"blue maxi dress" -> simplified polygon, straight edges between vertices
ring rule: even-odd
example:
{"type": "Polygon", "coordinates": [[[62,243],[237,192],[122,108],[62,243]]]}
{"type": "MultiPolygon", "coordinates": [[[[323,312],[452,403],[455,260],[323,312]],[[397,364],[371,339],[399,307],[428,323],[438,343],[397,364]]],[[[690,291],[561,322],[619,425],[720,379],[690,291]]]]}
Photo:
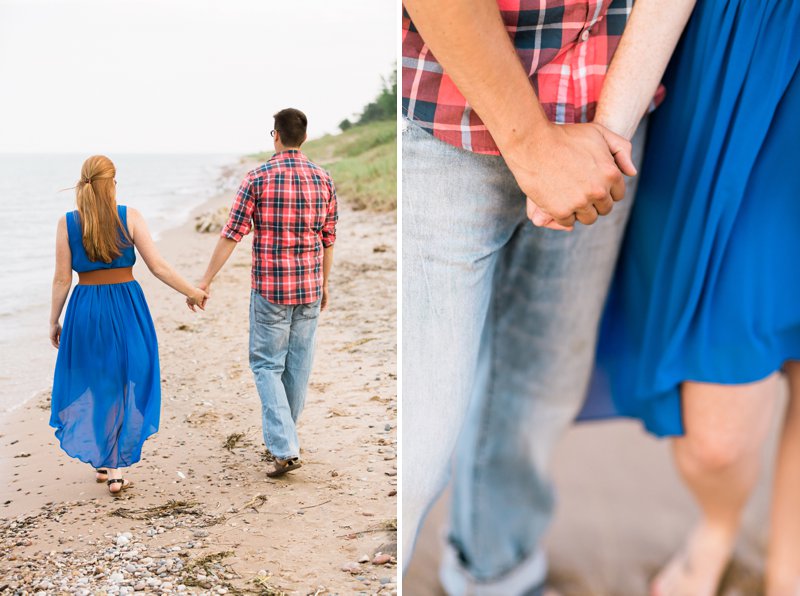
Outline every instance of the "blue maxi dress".
{"type": "MultiPolygon", "coordinates": [[[[50,422],[63,450],[69,455],[98,468],[117,468],[130,466],[140,460],[143,442],[158,430],[160,414],[160,376],[157,338],[145,297],[138,281],[124,283],[75,286],[66,309],[54,376],[50,422]]],[[[108,263],[90,261],[83,246],[81,226],[78,211],[65,214],[74,271],[80,272],[133,266],[136,259],[133,246],[126,246],[119,257],[108,263]]],[[[126,206],[117,206],[120,219],[127,230],[126,206]]]]}
{"type": "Polygon", "coordinates": [[[800,2],[789,0],[700,0],[666,76],[667,98],[651,119],[640,183],[602,326],[598,350],[599,372],[609,383],[616,412],[641,419],[649,431],[659,436],[683,434],[679,387],[684,380],[732,385],[753,382],[769,376],[788,360],[800,360],[800,2]]]}

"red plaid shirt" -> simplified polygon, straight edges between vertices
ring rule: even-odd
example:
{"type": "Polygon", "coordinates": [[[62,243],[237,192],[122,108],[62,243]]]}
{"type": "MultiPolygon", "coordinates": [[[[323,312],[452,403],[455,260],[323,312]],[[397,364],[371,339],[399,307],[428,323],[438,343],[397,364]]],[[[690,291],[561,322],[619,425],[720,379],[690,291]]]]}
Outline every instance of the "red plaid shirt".
{"type": "Polygon", "coordinates": [[[254,228],[252,259],[252,288],[269,301],[278,304],[310,304],[321,297],[323,248],[334,244],[338,217],[337,199],[333,181],[327,172],[310,161],[299,150],[286,150],[274,155],[263,165],[249,172],[240,186],[227,223],[220,235],[238,242],[254,228]]]}
{"type": "MultiPolygon", "coordinates": [[[[629,0],[497,0],[503,21],[547,117],[557,123],[587,122],[592,120],[607,69],[631,11],[633,2],[629,0]]],[[[439,139],[458,147],[478,153],[499,155],[497,146],[480,118],[471,108],[432,54],[404,10],[403,14],[402,77],[403,109],[405,116],[439,139]]],[[[660,101],[664,94],[661,87],[650,109],[660,101]]]]}

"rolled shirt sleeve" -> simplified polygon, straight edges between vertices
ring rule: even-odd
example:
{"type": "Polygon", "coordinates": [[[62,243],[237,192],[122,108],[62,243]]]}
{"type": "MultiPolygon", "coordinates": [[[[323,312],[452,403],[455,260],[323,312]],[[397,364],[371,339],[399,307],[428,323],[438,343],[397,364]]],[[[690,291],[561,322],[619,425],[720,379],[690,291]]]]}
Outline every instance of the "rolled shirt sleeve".
{"type": "Polygon", "coordinates": [[[235,199],[226,225],[222,228],[221,237],[227,238],[239,242],[252,230],[252,218],[255,205],[256,192],[254,180],[252,176],[248,175],[240,186],[235,199]]]}
{"type": "Polygon", "coordinates": [[[322,245],[326,248],[331,246],[335,243],[336,237],[336,226],[338,219],[338,202],[335,187],[333,181],[329,179],[330,198],[324,226],[322,230],[322,245]]]}

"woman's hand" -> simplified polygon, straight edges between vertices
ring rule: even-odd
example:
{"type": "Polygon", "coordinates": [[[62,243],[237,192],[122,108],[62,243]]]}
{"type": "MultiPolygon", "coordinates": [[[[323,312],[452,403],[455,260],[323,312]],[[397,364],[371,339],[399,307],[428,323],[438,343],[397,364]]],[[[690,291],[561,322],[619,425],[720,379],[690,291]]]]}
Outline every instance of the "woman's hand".
{"type": "Polygon", "coordinates": [[[199,307],[203,311],[209,295],[204,289],[197,287],[187,298],[186,302],[188,307],[195,313],[195,307],[199,307]]]}
{"type": "Polygon", "coordinates": [[[59,322],[50,324],[50,333],[49,335],[51,343],[54,347],[58,349],[60,344],[60,337],[62,328],[59,322]]]}

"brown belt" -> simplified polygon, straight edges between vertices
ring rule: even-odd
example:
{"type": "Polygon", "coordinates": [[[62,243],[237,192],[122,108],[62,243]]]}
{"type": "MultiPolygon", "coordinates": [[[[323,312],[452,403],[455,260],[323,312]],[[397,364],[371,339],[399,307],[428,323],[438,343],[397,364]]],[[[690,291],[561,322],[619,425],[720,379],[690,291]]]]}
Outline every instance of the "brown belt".
{"type": "Polygon", "coordinates": [[[78,273],[79,277],[79,285],[91,285],[114,284],[129,282],[134,280],[132,272],[132,267],[121,267],[123,268],[102,269],[78,273]]]}

